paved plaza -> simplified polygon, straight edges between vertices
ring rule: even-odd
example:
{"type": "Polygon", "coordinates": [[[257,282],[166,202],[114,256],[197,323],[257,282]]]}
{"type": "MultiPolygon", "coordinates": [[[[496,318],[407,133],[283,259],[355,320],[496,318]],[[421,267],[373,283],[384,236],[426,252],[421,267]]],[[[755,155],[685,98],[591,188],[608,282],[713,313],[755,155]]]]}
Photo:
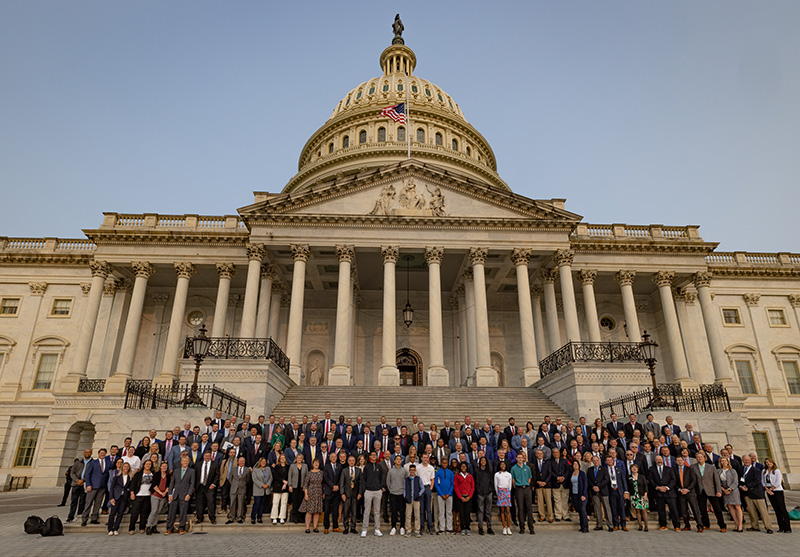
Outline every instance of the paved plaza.
{"type": "MultiPolygon", "coordinates": [[[[328,534],[306,534],[301,531],[272,530],[270,525],[264,525],[249,532],[225,533],[217,532],[151,537],[145,541],[158,545],[158,554],[163,556],[206,555],[219,552],[220,547],[236,548],[238,554],[253,554],[266,551],[284,555],[311,554],[303,549],[305,543],[312,542],[317,547],[324,543],[325,555],[358,555],[367,552],[393,556],[409,552],[428,554],[457,554],[461,556],[502,554],[515,556],[531,554],[533,546],[540,555],[554,550],[560,554],[576,552],[584,553],[588,543],[603,549],[602,554],[641,555],[646,547],[684,547],[694,543],[694,554],[710,552],[731,555],[798,555],[798,534],[720,533],[714,530],[701,534],[695,532],[653,531],[646,533],[635,531],[627,533],[592,532],[585,535],[560,529],[538,528],[537,535],[479,536],[475,532],[469,539],[459,535],[425,536],[419,539],[387,536],[388,528],[384,528],[384,537],[376,538],[370,533],[365,540],[355,535],[328,534]]],[[[3,541],[2,556],[51,556],[95,554],[117,547],[120,552],[128,551],[134,541],[139,548],[144,540],[127,534],[127,519],[119,537],[112,538],[100,533],[67,533],[64,537],[50,538],[24,534],[23,523],[28,515],[37,515],[45,518],[54,514],[66,519],[67,507],[56,508],[61,493],[32,491],[0,494],[0,537],[3,541]]]]}

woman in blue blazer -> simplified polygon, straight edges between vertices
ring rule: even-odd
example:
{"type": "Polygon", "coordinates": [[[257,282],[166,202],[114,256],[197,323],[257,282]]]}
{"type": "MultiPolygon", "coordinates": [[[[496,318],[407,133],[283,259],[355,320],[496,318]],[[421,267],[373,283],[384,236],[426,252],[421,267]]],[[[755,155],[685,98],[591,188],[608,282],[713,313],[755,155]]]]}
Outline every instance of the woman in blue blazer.
{"type": "Polygon", "coordinates": [[[125,461],[119,474],[115,476],[111,483],[109,494],[110,509],[108,519],[108,535],[119,535],[118,532],[125,510],[131,495],[131,486],[132,482],[130,465],[125,461]]]}
{"type": "Polygon", "coordinates": [[[570,495],[573,507],[578,511],[580,519],[580,532],[585,533],[589,533],[587,510],[587,503],[589,498],[588,487],[588,479],[586,473],[582,471],[580,461],[577,460],[572,463],[572,473],[569,478],[569,482],[570,495]]]}

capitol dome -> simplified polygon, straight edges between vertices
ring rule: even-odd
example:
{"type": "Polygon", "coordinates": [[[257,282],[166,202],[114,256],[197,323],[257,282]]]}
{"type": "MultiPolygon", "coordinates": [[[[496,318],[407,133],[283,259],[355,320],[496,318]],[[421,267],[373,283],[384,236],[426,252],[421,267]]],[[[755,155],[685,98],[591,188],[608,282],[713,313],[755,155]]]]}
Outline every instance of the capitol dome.
{"type": "Polygon", "coordinates": [[[348,92],[336,106],[327,122],[308,139],[300,155],[297,172],[284,189],[285,193],[297,192],[322,182],[408,159],[408,130],[411,129],[411,158],[430,163],[505,190],[509,189],[498,175],[495,156],[486,139],[468,122],[456,101],[437,85],[414,74],[416,55],[408,46],[396,43],[383,50],[379,62],[383,74],[362,83],[348,92]],[[384,108],[407,101],[409,105],[409,126],[379,115],[384,108]]]}

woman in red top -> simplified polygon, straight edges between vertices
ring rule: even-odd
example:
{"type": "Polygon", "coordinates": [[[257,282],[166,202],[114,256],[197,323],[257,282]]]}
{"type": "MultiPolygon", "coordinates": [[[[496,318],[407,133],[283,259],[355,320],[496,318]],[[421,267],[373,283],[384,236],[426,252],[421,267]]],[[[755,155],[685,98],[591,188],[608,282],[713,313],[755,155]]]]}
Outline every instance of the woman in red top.
{"type": "Polygon", "coordinates": [[[458,508],[460,516],[460,522],[461,530],[463,535],[470,535],[470,523],[471,501],[475,488],[473,476],[468,473],[467,462],[460,462],[460,472],[454,477],[454,490],[457,498],[454,502],[458,508]]]}

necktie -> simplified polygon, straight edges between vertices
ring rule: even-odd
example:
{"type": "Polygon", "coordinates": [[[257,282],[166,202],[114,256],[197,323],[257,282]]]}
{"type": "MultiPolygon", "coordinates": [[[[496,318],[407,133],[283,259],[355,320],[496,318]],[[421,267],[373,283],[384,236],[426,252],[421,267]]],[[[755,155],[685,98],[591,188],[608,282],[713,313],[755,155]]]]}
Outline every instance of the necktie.
{"type": "Polygon", "coordinates": [[[203,476],[201,479],[201,484],[205,484],[206,482],[207,475],[208,471],[208,463],[207,461],[204,465],[203,470],[203,476]]]}
{"type": "Polygon", "coordinates": [[[100,461],[101,469],[101,474],[104,473],[105,469],[105,461],[103,460],[100,461]]]}
{"type": "Polygon", "coordinates": [[[185,472],[185,470],[187,469],[183,468],[181,470],[181,479],[183,479],[185,472]]]}
{"type": "Polygon", "coordinates": [[[241,477],[242,475],[242,467],[239,467],[238,472],[238,476],[241,477]]]}
{"type": "Polygon", "coordinates": [[[683,478],[683,466],[681,466],[679,470],[679,473],[681,485],[682,486],[684,485],[683,478]]]}
{"type": "Polygon", "coordinates": [[[659,477],[661,478],[663,474],[663,467],[659,466],[658,469],[659,473],[659,477]]]}

